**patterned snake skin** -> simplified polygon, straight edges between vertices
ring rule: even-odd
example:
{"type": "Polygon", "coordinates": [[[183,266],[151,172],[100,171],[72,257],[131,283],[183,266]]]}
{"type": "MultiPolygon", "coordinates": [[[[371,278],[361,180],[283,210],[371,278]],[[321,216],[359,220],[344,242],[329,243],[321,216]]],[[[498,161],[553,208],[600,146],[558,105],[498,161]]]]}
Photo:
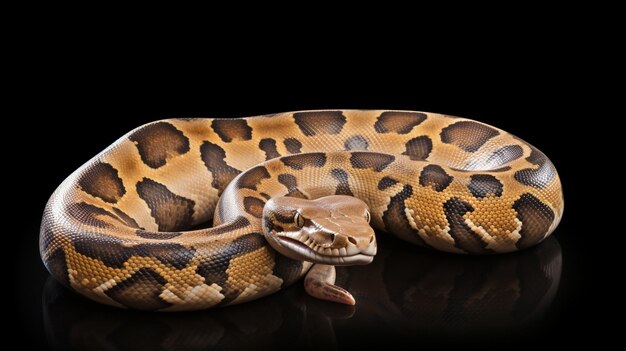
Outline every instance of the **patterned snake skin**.
{"type": "MultiPolygon", "coordinates": [[[[553,232],[561,218],[564,206],[560,180],[552,163],[537,149],[509,133],[472,120],[423,112],[342,110],[297,112],[237,119],[172,119],[147,124],[127,134],[69,176],[55,191],[45,209],[41,227],[40,252],[46,267],[59,282],[96,301],[120,307],[169,311],[201,309],[244,302],[273,293],[303,277],[313,264],[281,255],[268,242],[273,232],[283,229],[263,215],[265,204],[283,196],[314,200],[330,195],[348,195],[362,200],[370,210],[372,227],[419,245],[453,253],[485,254],[510,252],[536,245],[553,232]],[[214,218],[217,225],[210,228],[198,228],[214,218]]],[[[328,256],[341,255],[340,250],[326,249],[328,256]]],[[[297,223],[302,219],[297,216],[279,220],[297,223]]]]}

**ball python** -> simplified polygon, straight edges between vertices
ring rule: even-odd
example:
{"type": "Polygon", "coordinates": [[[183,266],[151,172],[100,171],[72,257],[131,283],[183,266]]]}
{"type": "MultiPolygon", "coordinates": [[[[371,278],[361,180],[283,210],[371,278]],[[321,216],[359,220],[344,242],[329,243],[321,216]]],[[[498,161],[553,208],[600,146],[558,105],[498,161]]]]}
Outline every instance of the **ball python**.
{"type": "Polygon", "coordinates": [[[331,110],[293,112],[234,119],[179,118],[153,122],[132,130],[71,174],[56,190],[45,207],[40,234],[40,254],[47,269],[60,283],[97,302],[132,309],[171,311],[192,310],[237,304],[271,294],[304,277],[306,293],[318,298],[350,305],[356,302],[350,293],[335,284],[335,266],[371,263],[378,249],[374,229],[418,245],[449,253],[472,254],[506,253],[526,248],[541,242],[554,231],[562,216],[564,204],[560,180],[554,165],[542,152],[510,133],[476,121],[441,114],[407,111],[331,110]]]}

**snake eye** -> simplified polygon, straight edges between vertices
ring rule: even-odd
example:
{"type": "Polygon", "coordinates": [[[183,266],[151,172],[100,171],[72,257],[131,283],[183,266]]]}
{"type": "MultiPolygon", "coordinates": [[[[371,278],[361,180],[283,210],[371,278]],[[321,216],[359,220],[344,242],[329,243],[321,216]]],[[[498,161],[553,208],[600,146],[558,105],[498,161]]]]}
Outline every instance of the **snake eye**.
{"type": "Polygon", "coordinates": [[[297,226],[301,228],[304,226],[305,222],[304,217],[299,213],[301,212],[296,212],[294,215],[294,221],[297,226]]]}
{"type": "Polygon", "coordinates": [[[365,218],[368,223],[370,222],[371,218],[370,212],[366,210],[365,214],[365,218]]]}

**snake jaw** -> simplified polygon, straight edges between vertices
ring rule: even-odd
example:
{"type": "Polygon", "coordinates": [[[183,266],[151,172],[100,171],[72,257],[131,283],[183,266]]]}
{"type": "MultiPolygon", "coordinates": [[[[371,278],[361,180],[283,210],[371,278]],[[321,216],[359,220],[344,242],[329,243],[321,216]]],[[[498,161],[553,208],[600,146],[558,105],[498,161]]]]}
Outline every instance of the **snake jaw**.
{"type": "Polygon", "coordinates": [[[293,259],[331,265],[350,265],[367,264],[372,261],[377,249],[377,245],[374,233],[368,222],[369,216],[367,205],[362,201],[353,197],[338,195],[334,195],[313,200],[309,200],[280,197],[269,200],[264,209],[264,232],[268,241],[273,248],[283,255],[293,259]]]}
{"type": "Polygon", "coordinates": [[[286,232],[278,232],[274,230],[269,235],[265,235],[271,246],[281,254],[295,260],[305,261],[333,265],[361,265],[371,263],[377,252],[377,243],[372,231],[372,239],[365,246],[362,241],[358,241],[356,245],[343,234],[335,234],[336,238],[335,241],[342,241],[346,243],[340,247],[323,243],[319,243],[310,235],[305,230],[286,232]]]}

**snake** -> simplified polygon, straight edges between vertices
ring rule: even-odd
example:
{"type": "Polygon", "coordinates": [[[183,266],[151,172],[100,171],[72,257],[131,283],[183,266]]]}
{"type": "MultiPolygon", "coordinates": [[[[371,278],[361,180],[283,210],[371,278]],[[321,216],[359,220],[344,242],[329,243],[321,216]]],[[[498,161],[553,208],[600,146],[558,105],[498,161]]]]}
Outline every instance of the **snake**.
{"type": "Polygon", "coordinates": [[[455,254],[485,255],[518,251],[539,244],[555,230],[562,217],[565,203],[557,169],[544,153],[515,135],[477,121],[443,114],[397,110],[311,110],[241,118],[174,118],[151,122],[129,132],[72,173],[57,188],[44,208],[39,244],[41,259],[52,276],[66,287],[96,302],[123,308],[158,311],[196,310],[242,303],[272,294],[303,278],[306,292],[315,298],[350,305],[357,303],[349,292],[336,284],[335,266],[368,264],[374,260],[378,247],[375,232],[386,233],[418,246],[455,254]]]}

